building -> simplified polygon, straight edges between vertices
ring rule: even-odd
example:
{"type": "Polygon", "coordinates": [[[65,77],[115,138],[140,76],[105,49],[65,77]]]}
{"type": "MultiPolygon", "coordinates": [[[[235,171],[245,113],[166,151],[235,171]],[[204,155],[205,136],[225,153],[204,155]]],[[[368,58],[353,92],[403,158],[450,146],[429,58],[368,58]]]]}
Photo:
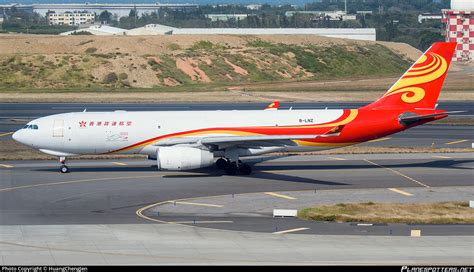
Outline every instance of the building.
{"type": "Polygon", "coordinates": [[[252,14],[207,14],[204,16],[212,21],[212,22],[217,21],[227,21],[230,19],[241,20],[246,18],[252,14]]]}
{"type": "MultiPolygon", "coordinates": [[[[91,33],[94,35],[127,35],[131,36],[144,35],[315,35],[338,38],[375,41],[376,39],[376,30],[373,28],[178,28],[156,24],[150,24],[145,26],[128,30],[106,26],[92,26],[88,28],[84,28],[77,31],[86,31],[91,33]]],[[[62,35],[71,35],[75,31],[70,31],[59,34],[62,35]]]]}
{"type": "Polygon", "coordinates": [[[328,37],[361,40],[376,41],[376,30],[373,28],[178,28],[172,31],[172,35],[252,35],[316,35],[328,37]]]}
{"type": "Polygon", "coordinates": [[[83,31],[91,33],[93,35],[101,36],[120,35],[124,35],[127,30],[125,29],[118,28],[104,25],[94,25],[87,28],[83,28],[76,30],[60,33],[60,35],[73,35],[76,33],[74,32],[79,32],[83,31]]]}
{"type": "Polygon", "coordinates": [[[54,12],[49,12],[47,15],[47,20],[49,25],[65,25],[76,26],[88,24],[93,24],[95,21],[95,14],[93,13],[82,11],[84,12],[77,11],[73,12],[57,13],[53,11],[54,12]]]}
{"type": "Polygon", "coordinates": [[[451,0],[451,9],[442,10],[442,20],[445,25],[445,31],[444,33],[446,41],[457,42],[457,46],[453,60],[458,61],[472,62],[474,59],[474,1],[470,0],[451,0]]]}
{"type": "Polygon", "coordinates": [[[420,24],[427,20],[442,20],[442,14],[427,13],[423,13],[418,15],[418,21],[420,24]]]}
{"type": "Polygon", "coordinates": [[[153,24],[149,24],[142,27],[135,28],[130,30],[126,30],[124,34],[125,35],[135,36],[140,35],[168,35],[173,34],[174,27],[164,26],[166,25],[153,24]]]}
{"type": "Polygon", "coordinates": [[[245,7],[249,10],[260,10],[262,6],[261,4],[250,4],[245,7]]]}
{"type": "Polygon", "coordinates": [[[80,11],[94,13],[98,15],[104,11],[112,13],[113,17],[118,19],[122,17],[128,16],[132,9],[136,11],[137,15],[141,16],[142,14],[147,13],[158,12],[163,9],[176,10],[181,10],[185,11],[199,8],[197,4],[162,4],[158,3],[148,4],[108,4],[90,3],[86,2],[85,4],[35,4],[31,5],[33,11],[45,17],[49,12],[53,11],[57,13],[62,13],[80,11]]]}
{"type": "Polygon", "coordinates": [[[291,17],[295,15],[296,14],[308,14],[313,16],[311,20],[322,20],[326,18],[327,19],[331,21],[339,21],[356,20],[356,14],[348,14],[344,11],[288,11],[284,13],[286,17],[291,17]]]}

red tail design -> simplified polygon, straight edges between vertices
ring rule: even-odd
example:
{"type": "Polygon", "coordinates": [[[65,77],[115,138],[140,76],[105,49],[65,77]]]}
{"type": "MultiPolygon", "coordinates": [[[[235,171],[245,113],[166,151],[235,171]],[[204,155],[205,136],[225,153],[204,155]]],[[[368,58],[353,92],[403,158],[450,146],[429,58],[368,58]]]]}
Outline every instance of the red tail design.
{"type": "Polygon", "coordinates": [[[279,101],[275,101],[273,102],[266,107],[265,110],[278,110],[280,105],[280,102],[279,101]]]}
{"type": "Polygon", "coordinates": [[[445,78],[456,46],[456,42],[437,42],[432,45],[385,94],[376,101],[362,108],[369,109],[434,109],[442,86],[445,78]]]}

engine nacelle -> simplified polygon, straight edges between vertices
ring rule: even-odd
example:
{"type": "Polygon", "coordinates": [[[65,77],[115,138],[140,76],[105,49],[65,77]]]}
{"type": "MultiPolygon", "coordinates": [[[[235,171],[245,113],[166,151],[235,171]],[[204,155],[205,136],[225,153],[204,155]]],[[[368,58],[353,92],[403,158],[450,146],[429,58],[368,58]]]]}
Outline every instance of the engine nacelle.
{"type": "Polygon", "coordinates": [[[190,147],[159,147],[157,153],[157,163],[158,169],[163,170],[175,170],[175,171],[196,169],[206,167],[212,165],[214,162],[214,157],[213,153],[208,151],[190,147]]]}

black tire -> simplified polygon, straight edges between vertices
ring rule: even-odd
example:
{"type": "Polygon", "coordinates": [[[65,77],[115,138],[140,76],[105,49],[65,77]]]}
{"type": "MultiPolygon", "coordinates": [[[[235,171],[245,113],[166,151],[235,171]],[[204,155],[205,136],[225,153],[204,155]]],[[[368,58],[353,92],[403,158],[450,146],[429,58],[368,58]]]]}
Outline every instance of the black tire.
{"type": "Polygon", "coordinates": [[[69,172],[69,168],[65,165],[62,165],[60,168],[60,172],[63,173],[68,173],[69,172]]]}
{"type": "Polygon", "coordinates": [[[238,169],[236,164],[237,163],[233,162],[229,164],[225,170],[226,174],[229,175],[236,175],[238,169]]]}
{"type": "Polygon", "coordinates": [[[239,169],[239,172],[244,175],[250,175],[252,171],[251,165],[250,167],[248,164],[242,164],[239,169]]]}
{"type": "Polygon", "coordinates": [[[219,158],[216,162],[216,167],[219,169],[226,169],[228,165],[228,161],[222,158],[219,158]]]}

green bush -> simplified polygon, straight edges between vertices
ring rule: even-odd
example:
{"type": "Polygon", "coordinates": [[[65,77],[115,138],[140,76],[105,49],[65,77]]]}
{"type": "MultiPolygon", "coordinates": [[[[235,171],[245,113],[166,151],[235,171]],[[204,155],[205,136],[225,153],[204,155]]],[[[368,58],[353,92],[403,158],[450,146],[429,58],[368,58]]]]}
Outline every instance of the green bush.
{"type": "Polygon", "coordinates": [[[212,42],[204,40],[200,40],[202,41],[195,42],[191,47],[191,49],[196,50],[208,50],[213,49],[215,45],[212,42]]]}
{"type": "Polygon", "coordinates": [[[118,77],[116,73],[114,72],[112,72],[108,74],[104,77],[103,82],[103,83],[108,84],[114,84],[118,81],[118,77]]]}
{"type": "Polygon", "coordinates": [[[180,45],[175,43],[170,43],[172,44],[168,44],[167,47],[168,49],[173,51],[178,50],[182,49],[181,48],[180,45]]]}
{"type": "Polygon", "coordinates": [[[123,80],[124,80],[128,79],[128,75],[125,73],[121,73],[118,75],[118,79],[123,80]]]}
{"type": "Polygon", "coordinates": [[[85,52],[85,53],[90,54],[94,53],[98,50],[96,49],[98,48],[90,47],[86,49],[85,52]]]}

